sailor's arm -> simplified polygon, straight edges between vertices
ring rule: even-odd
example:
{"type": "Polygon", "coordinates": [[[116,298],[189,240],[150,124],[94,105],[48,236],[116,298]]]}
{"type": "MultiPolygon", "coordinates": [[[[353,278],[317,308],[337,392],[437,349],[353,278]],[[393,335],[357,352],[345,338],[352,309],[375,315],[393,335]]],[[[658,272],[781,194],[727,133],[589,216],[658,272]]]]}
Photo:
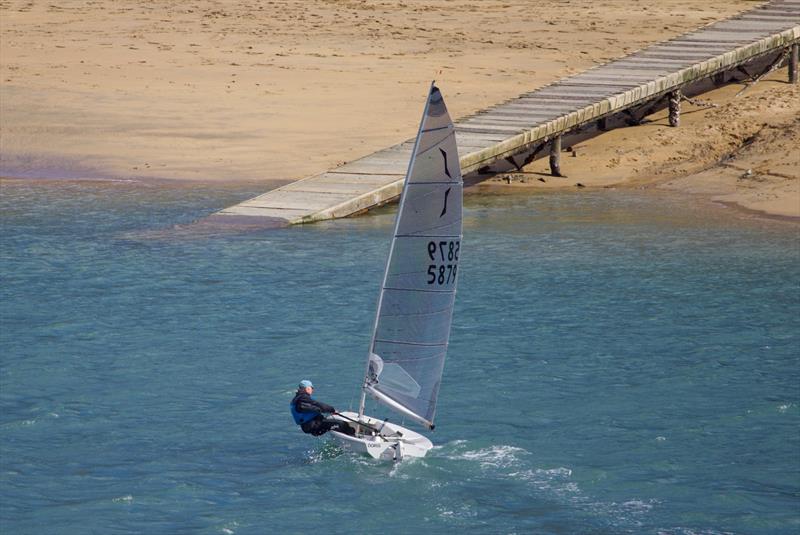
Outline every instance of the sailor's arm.
{"type": "Polygon", "coordinates": [[[319,401],[313,400],[311,400],[315,403],[319,410],[325,413],[331,413],[335,412],[335,410],[333,406],[324,403],[319,401]]]}
{"type": "Polygon", "coordinates": [[[330,413],[334,412],[334,408],[331,406],[321,402],[311,399],[307,400],[299,400],[297,403],[297,409],[301,412],[323,412],[330,413]]]}

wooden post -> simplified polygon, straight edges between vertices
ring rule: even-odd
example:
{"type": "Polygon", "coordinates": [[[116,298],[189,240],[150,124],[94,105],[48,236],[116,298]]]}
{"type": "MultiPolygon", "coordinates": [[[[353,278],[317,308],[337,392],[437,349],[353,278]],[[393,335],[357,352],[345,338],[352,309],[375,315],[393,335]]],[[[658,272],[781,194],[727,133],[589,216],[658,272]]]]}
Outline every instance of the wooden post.
{"type": "Polygon", "coordinates": [[[789,57],[789,83],[796,84],[798,83],[798,50],[800,46],[796,43],[791,46],[791,51],[789,57]]]}
{"type": "Polygon", "coordinates": [[[552,140],[550,148],[549,161],[551,171],[551,175],[557,177],[562,177],[560,166],[561,139],[561,135],[558,135],[552,140]]]}
{"type": "Polygon", "coordinates": [[[671,127],[675,127],[679,126],[680,118],[680,112],[681,90],[676,90],[669,93],[669,123],[671,127]]]}

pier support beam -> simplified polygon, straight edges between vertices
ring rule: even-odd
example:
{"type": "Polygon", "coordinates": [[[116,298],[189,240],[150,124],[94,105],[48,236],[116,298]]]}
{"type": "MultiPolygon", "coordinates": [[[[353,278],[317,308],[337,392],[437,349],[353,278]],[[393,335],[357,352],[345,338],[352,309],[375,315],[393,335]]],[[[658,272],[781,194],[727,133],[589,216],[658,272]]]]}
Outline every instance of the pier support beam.
{"type": "Polygon", "coordinates": [[[788,67],[789,75],[789,83],[796,84],[798,83],[798,57],[800,46],[796,43],[791,46],[791,50],[789,56],[789,69],[788,67]]]}
{"type": "Polygon", "coordinates": [[[563,176],[560,169],[560,156],[562,144],[562,139],[561,135],[557,135],[551,142],[549,158],[549,163],[552,176],[559,177],[563,176]]]}
{"type": "Polygon", "coordinates": [[[669,93],[669,124],[671,127],[675,127],[679,126],[680,118],[680,112],[681,90],[676,90],[669,93]]]}

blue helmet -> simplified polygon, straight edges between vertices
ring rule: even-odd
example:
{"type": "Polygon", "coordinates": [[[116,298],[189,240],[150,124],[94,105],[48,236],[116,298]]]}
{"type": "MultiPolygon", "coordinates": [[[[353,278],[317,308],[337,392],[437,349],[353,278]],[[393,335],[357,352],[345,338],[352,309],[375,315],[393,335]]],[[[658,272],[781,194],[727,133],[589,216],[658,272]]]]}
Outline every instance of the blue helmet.
{"type": "Polygon", "coordinates": [[[311,381],[309,380],[302,380],[299,384],[299,388],[302,389],[308,388],[309,387],[313,388],[313,385],[311,381]]]}

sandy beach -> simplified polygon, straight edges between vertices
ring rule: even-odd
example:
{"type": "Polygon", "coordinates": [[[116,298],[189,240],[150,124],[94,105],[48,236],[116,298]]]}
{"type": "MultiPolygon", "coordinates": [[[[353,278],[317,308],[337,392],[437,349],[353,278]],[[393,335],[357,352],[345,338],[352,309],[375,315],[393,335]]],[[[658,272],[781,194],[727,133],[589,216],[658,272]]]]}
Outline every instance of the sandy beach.
{"type": "MultiPolygon", "coordinates": [[[[2,176],[33,178],[118,178],[148,180],[252,181],[273,184],[311,175],[411,137],[416,128],[421,100],[430,80],[436,77],[456,118],[646,46],[753,7],[757,3],[741,0],[714,0],[704,3],[676,0],[634,5],[620,0],[541,2],[532,10],[530,1],[480,2],[449,0],[423,2],[305,1],[286,0],[262,2],[69,2],[58,4],[16,1],[0,1],[0,152],[2,176]]],[[[662,114],[643,126],[614,131],[575,148],[575,157],[563,158],[567,179],[548,179],[541,160],[509,179],[513,187],[621,187],[626,185],[670,188],[771,214],[800,218],[799,164],[796,153],[799,110],[798,88],[787,85],[785,68],[736,98],[739,87],[722,88],[708,97],[717,108],[686,107],[681,128],[669,129],[662,114]]]]}
{"type": "Polygon", "coordinates": [[[800,220],[800,158],[796,149],[800,146],[800,86],[786,83],[787,71],[783,68],[737,95],[745,86],[733,84],[705,94],[694,103],[682,102],[681,124],[678,128],[669,127],[666,109],[649,117],[641,125],[617,129],[575,146],[564,148],[561,167],[564,177],[551,177],[547,158],[535,161],[518,173],[494,177],[480,184],[477,190],[512,191],[520,189],[550,190],[627,187],[665,189],[743,209],[748,212],[800,220]]]}

